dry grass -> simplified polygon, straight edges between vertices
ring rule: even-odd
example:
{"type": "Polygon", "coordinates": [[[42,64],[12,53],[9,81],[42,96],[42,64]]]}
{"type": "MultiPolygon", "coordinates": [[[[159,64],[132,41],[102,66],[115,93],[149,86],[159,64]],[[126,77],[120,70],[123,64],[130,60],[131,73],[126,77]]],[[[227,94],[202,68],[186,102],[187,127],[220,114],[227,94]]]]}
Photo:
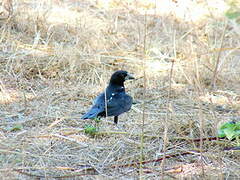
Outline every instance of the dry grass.
{"type": "Polygon", "coordinates": [[[210,179],[239,179],[240,164],[239,152],[223,151],[224,147],[237,146],[226,140],[216,141],[205,141],[201,144],[188,139],[203,137],[216,136],[217,129],[222,122],[235,120],[239,122],[240,104],[240,66],[239,55],[240,51],[239,24],[234,20],[228,20],[223,12],[230,7],[223,1],[187,1],[175,3],[171,1],[129,1],[69,1],[38,1],[27,0],[13,2],[13,15],[8,19],[1,19],[0,59],[0,176],[6,179],[31,179],[35,178],[64,179],[157,179],[161,177],[165,179],[201,178],[210,179]],[[128,93],[132,95],[136,102],[131,111],[120,117],[120,129],[115,127],[111,118],[104,119],[100,124],[100,131],[94,138],[84,134],[84,125],[95,123],[90,120],[83,121],[79,118],[89,107],[93,98],[104,89],[111,73],[118,69],[126,69],[137,77],[136,81],[126,83],[128,93]],[[163,169],[160,162],[153,161],[141,165],[142,169],[131,164],[142,159],[143,162],[160,158],[169,154],[188,152],[187,154],[165,159],[163,169]],[[142,132],[143,104],[145,108],[144,125],[144,132],[142,132]],[[172,76],[168,78],[172,66],[172,76]],[[211,86],[214,79],[215,87],[211,86]],[[163,141],[164,131],[166,136],[163,141]],[[146,15],[146,23],[143,22],[146,15]]]}

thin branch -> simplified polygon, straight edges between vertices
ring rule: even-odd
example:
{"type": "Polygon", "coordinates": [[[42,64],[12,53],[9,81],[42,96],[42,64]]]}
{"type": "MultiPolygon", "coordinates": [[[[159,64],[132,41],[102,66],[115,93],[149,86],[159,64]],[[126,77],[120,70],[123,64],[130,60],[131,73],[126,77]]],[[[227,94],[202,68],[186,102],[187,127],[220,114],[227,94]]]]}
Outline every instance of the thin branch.
{"type": "MultiPolygon", "coordinates": [[[[211,84],[214,89],[216,84],[216,79],[218,72],[220,61],[221,51],[218,51],[216,62],[215,68],[213,73],[212,82],[211,84]]],[[[224,28],[222,34],[220,42],[220,48],[221,50],[223,46],[223,42],[227,27],[227,20],[225,20],[224,24],[224,28]]]]}
{"type": "Polygon", "coordinates": [[[143,70],[143,82],[144,80],[143,89],[144,87],[143,94],[143,99],[142,110],[143,108],[142,115],[142,120],[141,137],[141,150],[140,163],[140,180],[142,177],[143,173],[143,169],[142,165],[143,165],[141,162],[143,162],[144,158],[144,134],[145,118],[145,112],[146,106],[145,108],[146,101],[145,103],[146,95],[146,70],[145,72],[146,66],[146,49],[147,33],[147,16],[145,12],[144,21],[144,48],[143,53],[144,53],[143,70]]]}
{"type": "MultiPolygon", "coordinates": [[[[165,119],[164,128],[163,149],[163,160],[161,164],[162,170],[162,177],[160,178],[164,179],[164,166],[166,154],[167,140],[168,127],[168,123],[166,122],[168,122],[171,110],[170,111],[171,107],[170,98],[171,94],[172,80],[173,75],[174,61],[176,60],[172,59],[171,69],[169,75],[169,85],[167,99],[167,111],[165,119]]],[[[175,32],[174,34],[174,53],[176,58],[175,36],[175,32]]]]}

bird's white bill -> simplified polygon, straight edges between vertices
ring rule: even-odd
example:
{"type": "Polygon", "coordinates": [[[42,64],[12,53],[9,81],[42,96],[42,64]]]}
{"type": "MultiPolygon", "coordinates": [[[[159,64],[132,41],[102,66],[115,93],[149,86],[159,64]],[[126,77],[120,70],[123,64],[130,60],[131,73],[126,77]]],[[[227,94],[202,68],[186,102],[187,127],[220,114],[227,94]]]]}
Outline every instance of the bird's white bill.
{"type": "Polygon", "coordinates": [[[128,73],[126,77],[125,76],[125,80],[134,79],[136,78],[132,77],[134,76],[128,73]]]}

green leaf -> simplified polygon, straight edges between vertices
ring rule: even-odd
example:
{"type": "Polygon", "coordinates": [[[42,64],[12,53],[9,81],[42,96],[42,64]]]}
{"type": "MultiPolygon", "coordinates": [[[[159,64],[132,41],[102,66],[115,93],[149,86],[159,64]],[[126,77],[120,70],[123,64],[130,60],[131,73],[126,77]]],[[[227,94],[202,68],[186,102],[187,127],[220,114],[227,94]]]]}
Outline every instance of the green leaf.
{"type": "Polygon", "coordinates": [[[231,122],[228,122],[224,124],[219,128],[222,130],[230,128],[234,128],[236,126],[235,123],[231,122]]]}
{"type": "Polygon", "coordinates": [[[236,126],[236,130],[240,130],[240,121],[235,124],[236,126]]]}
{"type": "Polygon", "coordinates": [[[231,10],[228,10],[225,14],[226,17],[230,19],[238,19],[236,18],[240,17],[240,11],[236,11],[229,9],[231,10]]]}
{"type": "Polygon", "coordinates": [[[235,130],[235,132],[236,136],[240,136],[240,130],[235,130]]]}
{"type": "Polygon", "coordinates": [[[218,132],[218,137],[221,138],[227,137],[226,136],[223,130],[219,129],[218,132]]]}
{"type": "Polygon", "coordinates": [[[229,140],[232,140],[235,135],[235,133],[234,128],[227,128],[223,130],[226,136],[229,140]]]}
{"type": "Polygon", "coordinates": [[[84,126],[84,132],[87,134],[94,136],[98,131],[96,127],[92,125],[88,125],[84,126]]]}
{"type": "Polygon", "coordinates": [[[20,124],[18,124],[9,129],[9,131],[13,132],[18,131],[19,131],[24,127],[20,124]]]}
{"type": "Polygon", "coordinates": [[[227,137],[229,140],[233,140],[231,139],[236,138],[240,136],[240,122],[234,123],[236,122],[228,122],[224,124],[223,124],[218,131],[218,137],[223,138],[223,137],[227,137]]]}

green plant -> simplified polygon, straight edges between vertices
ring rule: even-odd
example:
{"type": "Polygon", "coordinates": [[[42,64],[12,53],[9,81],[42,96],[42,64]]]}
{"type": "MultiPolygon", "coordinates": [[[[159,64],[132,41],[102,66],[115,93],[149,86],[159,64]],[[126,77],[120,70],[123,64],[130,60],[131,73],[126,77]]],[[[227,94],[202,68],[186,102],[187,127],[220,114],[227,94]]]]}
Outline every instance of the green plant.
{"type": "Polygon", "coordinates": [[[88,134],[92,136],[96,135],[97,131],[98,133],[98,128],[94,127],[96,126],[90,125],[85,125],[84,127],[84,131],[87,135],[88,134]]]}
{"type": "Polygon", "coordinates": [[[230,19],[236,19],[240,17],[240,7],[239,9],[237,1],[230,1],[229,4],[230,8],[225,12],[225,16],[230,19]]]}
{"type": "Polygon", "coordinates": [[[234,139],[235,138],[239,138],[240,136],[240,122],[234,123],[236,122],[228,122],[224,124],[223,124],[218,131],[218,136],[221,138],[226,137],[230,140],[234,139]]]}
{"type": "Polygon", "coordinates": [[[10,128],[9,127],[9,131],[13,132],[22,130],[23,126],[20,124],[16,124],[16,125],[10,128]]]}

